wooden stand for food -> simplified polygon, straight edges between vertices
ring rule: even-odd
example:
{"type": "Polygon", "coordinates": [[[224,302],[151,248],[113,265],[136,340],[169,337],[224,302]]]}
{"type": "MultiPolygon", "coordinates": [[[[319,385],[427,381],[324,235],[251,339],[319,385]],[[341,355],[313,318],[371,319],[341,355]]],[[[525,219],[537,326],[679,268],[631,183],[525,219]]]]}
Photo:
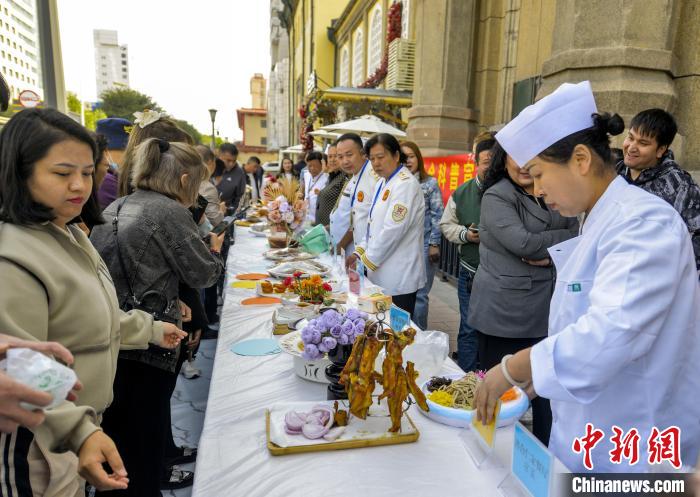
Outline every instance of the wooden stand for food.
{"type": "Polygon", "coordinates": [[[270,439],[270,411],[266,409],[266,432],[267,448],[272,455],[277,456],[291,454],[350,449],[389,445],[402,444],[415,442],[418,440],[420,433],[410,417],[406,413],[405,416],[414,431],[408,434],[394,433],[387,432],[378,435],[378,437],[373,439],[363,439],[347,440],[332,442],[323,442],[318,444],[287,447],[281,447],[273,443],[270,439]]]}

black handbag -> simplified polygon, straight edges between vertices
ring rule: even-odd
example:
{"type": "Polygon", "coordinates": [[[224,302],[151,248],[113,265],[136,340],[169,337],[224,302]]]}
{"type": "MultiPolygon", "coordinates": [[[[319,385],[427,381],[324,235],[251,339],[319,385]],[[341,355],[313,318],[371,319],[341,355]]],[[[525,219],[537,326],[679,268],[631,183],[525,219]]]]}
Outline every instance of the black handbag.
{"type": "MultiPolygon", "coordinates": [[[[120,211],[127,199],[125,198],[123,202],[118,206],[116,214],[112,221],[112,226],[116,244],[118,259],[123,276],[126,281],[129,292],[127,299],[120,307],[123,311],[127,312],[131,310],[140,310],[153,316],[155,321],[162,321],[177,324],[177,321],[169,315],[173,307],[172,303],[168,301],[167,297],[158,291],[152,290],[145,292],[138,298],[133,289],[132,277],[127,272],[122,255],[119,242],[118,224],[120,211]],[[144,304],[148,301],[148,305],[144,304]]],[[[171,357],[175,350],[167,349],[154,344],[149,344],[148,350],[153,353],[160,354],[167,357],[171,357]]]]}

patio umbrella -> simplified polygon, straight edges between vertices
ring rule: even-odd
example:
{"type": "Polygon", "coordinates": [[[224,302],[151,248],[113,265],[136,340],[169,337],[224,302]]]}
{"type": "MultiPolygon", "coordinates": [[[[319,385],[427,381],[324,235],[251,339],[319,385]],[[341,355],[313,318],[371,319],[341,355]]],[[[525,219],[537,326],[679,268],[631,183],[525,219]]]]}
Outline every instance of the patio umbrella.
{"type": "Polygon", "coordinates": [[[398,138],[402,138],[406,136],[405,132],[397,128],[386,123],[376,116],[368,115],[364,115],[359,118],[344,122],[327,125],[320,128],[320,130],[331,132],[354,132],[364,136],[380,133],[388,133],[398,138]]]}

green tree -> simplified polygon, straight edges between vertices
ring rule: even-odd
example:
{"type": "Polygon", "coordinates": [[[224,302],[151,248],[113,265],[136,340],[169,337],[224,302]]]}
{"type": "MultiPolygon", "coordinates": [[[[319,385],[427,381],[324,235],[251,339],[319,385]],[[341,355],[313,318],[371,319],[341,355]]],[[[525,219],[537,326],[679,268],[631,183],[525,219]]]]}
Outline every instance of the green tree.
{"type": "Polygon", "coordinates": [[[82,102],[75,93],[71,92],[67,92],[67,102],[68,110],[79,115],[81,114],[81,108],[82,102]]]}
{"type": "Polygon", "coordinates": [[[177,126],[188,133],[192,137],[196,144],[202,143],[202,134],[190,123],[184,120],[175,119],[177,126]]]}
{"type": "MultiPolygon", "coordinates": [[[[201,143],[204,145],[209,146],[211,143],[211,136],[209,135],[202,135],[201,139],[201,143]]],[[[224,141],[221,137],[217,136],[216,137],[215,142],[215,146],[216,148],[220,147],[220,145],[224,143],[224,141]]]]}
{"type": "Polygon", "coordinates": [[[101,119],[108,117],[101,108],[96,108],[94,111],[86,107],[85,111],[85,127],[91,130],[96,130],[96,123],[101,119]]]}
{"type": "Polygon", "coordinates": [[[157,103],[153,101],[151,97],[131,88],[116,88],[104,91],[101,96],[102,102],[102,109],[105,114],[110,117],[119,117],[133,121],[134,118],[133,113],[142,111],[145,109],[158,110],[162,110],[157,103]]]}

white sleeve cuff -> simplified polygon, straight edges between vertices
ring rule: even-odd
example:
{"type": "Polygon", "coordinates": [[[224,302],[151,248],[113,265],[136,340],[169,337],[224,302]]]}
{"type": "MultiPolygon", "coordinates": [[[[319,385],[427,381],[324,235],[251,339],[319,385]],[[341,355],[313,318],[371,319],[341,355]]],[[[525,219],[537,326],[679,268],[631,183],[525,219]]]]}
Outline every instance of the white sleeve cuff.
{"type": "Polygon", "coordinates": [[[577,400],[561,383],[557,375],[555,360],[555,351],[558,335],[554,335],[546,338],[532,347],[530,356],[533,386],[537,395],[552,400],[557,400],[571,402],[577,402],[577,400]]]}

